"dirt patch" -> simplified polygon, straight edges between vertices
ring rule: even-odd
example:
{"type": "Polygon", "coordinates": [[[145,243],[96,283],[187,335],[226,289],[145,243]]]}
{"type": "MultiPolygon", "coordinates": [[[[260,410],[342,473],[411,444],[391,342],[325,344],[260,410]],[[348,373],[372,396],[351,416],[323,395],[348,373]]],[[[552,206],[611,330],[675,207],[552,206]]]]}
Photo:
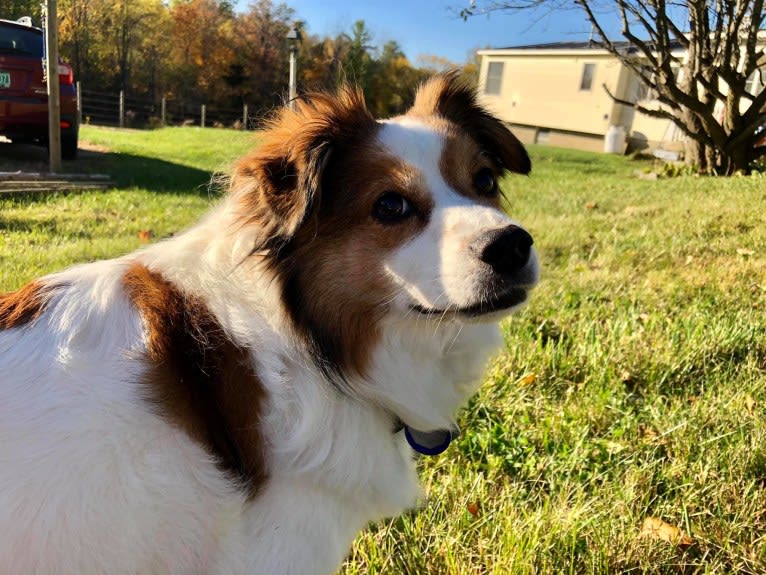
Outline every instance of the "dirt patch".
{"type": "Polygon", "coordinates": [[[37,146],[20,144],[12,144],[7,141],[0,143],[0,172],[13,172],[21,170],[23,171],[38,172],[47,171],[48,167],[48,155],[47,148],[41,146],[37,146]]]}
{"type": "Polygon", "coordinates": [[[89,152],[108,153],[112,150],[106,146],[101,145],[82,140],[78,141],[78,148],[81,154],[84,150],[85,152],[89,152]]]}

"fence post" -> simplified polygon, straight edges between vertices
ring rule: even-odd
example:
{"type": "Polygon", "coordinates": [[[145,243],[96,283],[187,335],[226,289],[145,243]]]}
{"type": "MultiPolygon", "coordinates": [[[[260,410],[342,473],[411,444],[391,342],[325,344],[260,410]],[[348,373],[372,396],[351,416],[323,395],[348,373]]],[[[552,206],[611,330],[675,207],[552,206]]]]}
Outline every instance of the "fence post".
{"type": "Polygon", "coordinates": [[[166,98],[164,95],[161,100],[161,125],[164,126],[166,125],[166,98]]]}
{"type": "Polygon", "coordinates": [[[120,89],[119,98],[119,127],[124,129],[125,111],[125,104],[124,91],[120,89]]]}
{"type": "Polygon", "coordinates": [[[248,105],[245,103],[243,106],[243,118],[242,122],[243,130],[248,130],[248,105]]]}
{"type": "Polygon", "coordinates": [[[82,103],[81,82],[77,80],[76,85],[76,91],[77,113],[77,124],[78,126],[82,125],[82,103]]]}
{"type": "Polygon", "coordinates": [[[205,104],[201,104],[201,127],[204,128],[205,126],[205,122],[206,108],[205,104]]]}

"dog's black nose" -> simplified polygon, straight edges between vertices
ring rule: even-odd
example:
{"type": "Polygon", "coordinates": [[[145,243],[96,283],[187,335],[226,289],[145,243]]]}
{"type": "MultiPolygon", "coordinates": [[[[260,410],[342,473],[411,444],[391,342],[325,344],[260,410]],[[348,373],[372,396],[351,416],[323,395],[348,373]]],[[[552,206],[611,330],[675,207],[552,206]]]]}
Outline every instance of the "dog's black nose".
{"type": "Polygon", "coordinates": [[[484,233],[475,240],[471,247],[478,255],[479,259],[492,267],[495,272],[502,274],[510,274],[518,271],[526,265],[529,260],[533,239],[526,231],[514,224],[509,226],[484,233]]]}

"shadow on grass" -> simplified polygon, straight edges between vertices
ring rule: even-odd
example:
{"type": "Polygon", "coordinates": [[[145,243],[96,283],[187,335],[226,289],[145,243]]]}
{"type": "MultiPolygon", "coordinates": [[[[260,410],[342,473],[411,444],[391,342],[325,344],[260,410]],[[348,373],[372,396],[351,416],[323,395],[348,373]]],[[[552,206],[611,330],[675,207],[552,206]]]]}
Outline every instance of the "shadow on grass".
{"type": "Polygon", "coordinates": [[[55,230],[56,222],[54,219],[47,219],[42,221],[38,220],[33,222],[30,220],[22,219],[12,216],[10,217],[0,214],[0,232],[15,232],[30,233],[42,227],[48,229],[55,230]]]}
{"type": "Polygon", "coordinates": [[[118,188],[140,187],[153,191],[180,194],[192,194],[207,196],[211,194],[217,195],[218,191],[210,187],[212,172],[155,158],[126,154],[107,152],[86,152],[94,169],[91,173],[102,173],[110,176],[118,188]]]}
{"type": "MultiPolygon", "coordinates": [[[[156,192],[178,194],[190,194],[203,196],[218,195],[221,191],[209,185],[213,173],[208,171],[151,157],[119,153],[103,150],[80,148],[77,160],[62,162],[62,174],[103,174],[109,176],[117,188],[143,188],[156,192]]],[[[0,143],[0,172],[27,172],[44,173],[48,172],[48,152],[46,147],[5,143],[0,143]]]]}

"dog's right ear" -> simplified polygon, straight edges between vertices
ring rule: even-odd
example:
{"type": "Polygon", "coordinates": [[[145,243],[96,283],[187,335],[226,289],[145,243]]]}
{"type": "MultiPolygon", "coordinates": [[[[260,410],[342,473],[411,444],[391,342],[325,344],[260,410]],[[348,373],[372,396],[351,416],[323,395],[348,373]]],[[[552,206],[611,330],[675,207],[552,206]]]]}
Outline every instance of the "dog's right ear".
{"type": "Polygon", "coordinates": [[[493,116],[478,103],[476,91],[461,79],[457,70],[432,77],[419,88],[413,106],[407,114],[415,116],[426,116],[435,115],[443,117],[466,131],[488,152],[498,159],[504,169],[521,174],[528,174],[531,169],[530,159],[522,144],[501,121],[493,116]]]}
{"type": "Polygon", "coordinates": [[[237,163],[231,183],[231,193],[235,196],[239,221],[259,226],[259,245],[255,249],[271,249],[286,244],[316,210],[321,200],[322,175],[335,149],[340,145],[366,134],[377,125],[366,106],[361,90],[345,87],[336,95],[320,93],[311,94],[294,102],[294,108],[283,108],[268,125],[262,136],[262,143],[251,153],[237,163]]]}

